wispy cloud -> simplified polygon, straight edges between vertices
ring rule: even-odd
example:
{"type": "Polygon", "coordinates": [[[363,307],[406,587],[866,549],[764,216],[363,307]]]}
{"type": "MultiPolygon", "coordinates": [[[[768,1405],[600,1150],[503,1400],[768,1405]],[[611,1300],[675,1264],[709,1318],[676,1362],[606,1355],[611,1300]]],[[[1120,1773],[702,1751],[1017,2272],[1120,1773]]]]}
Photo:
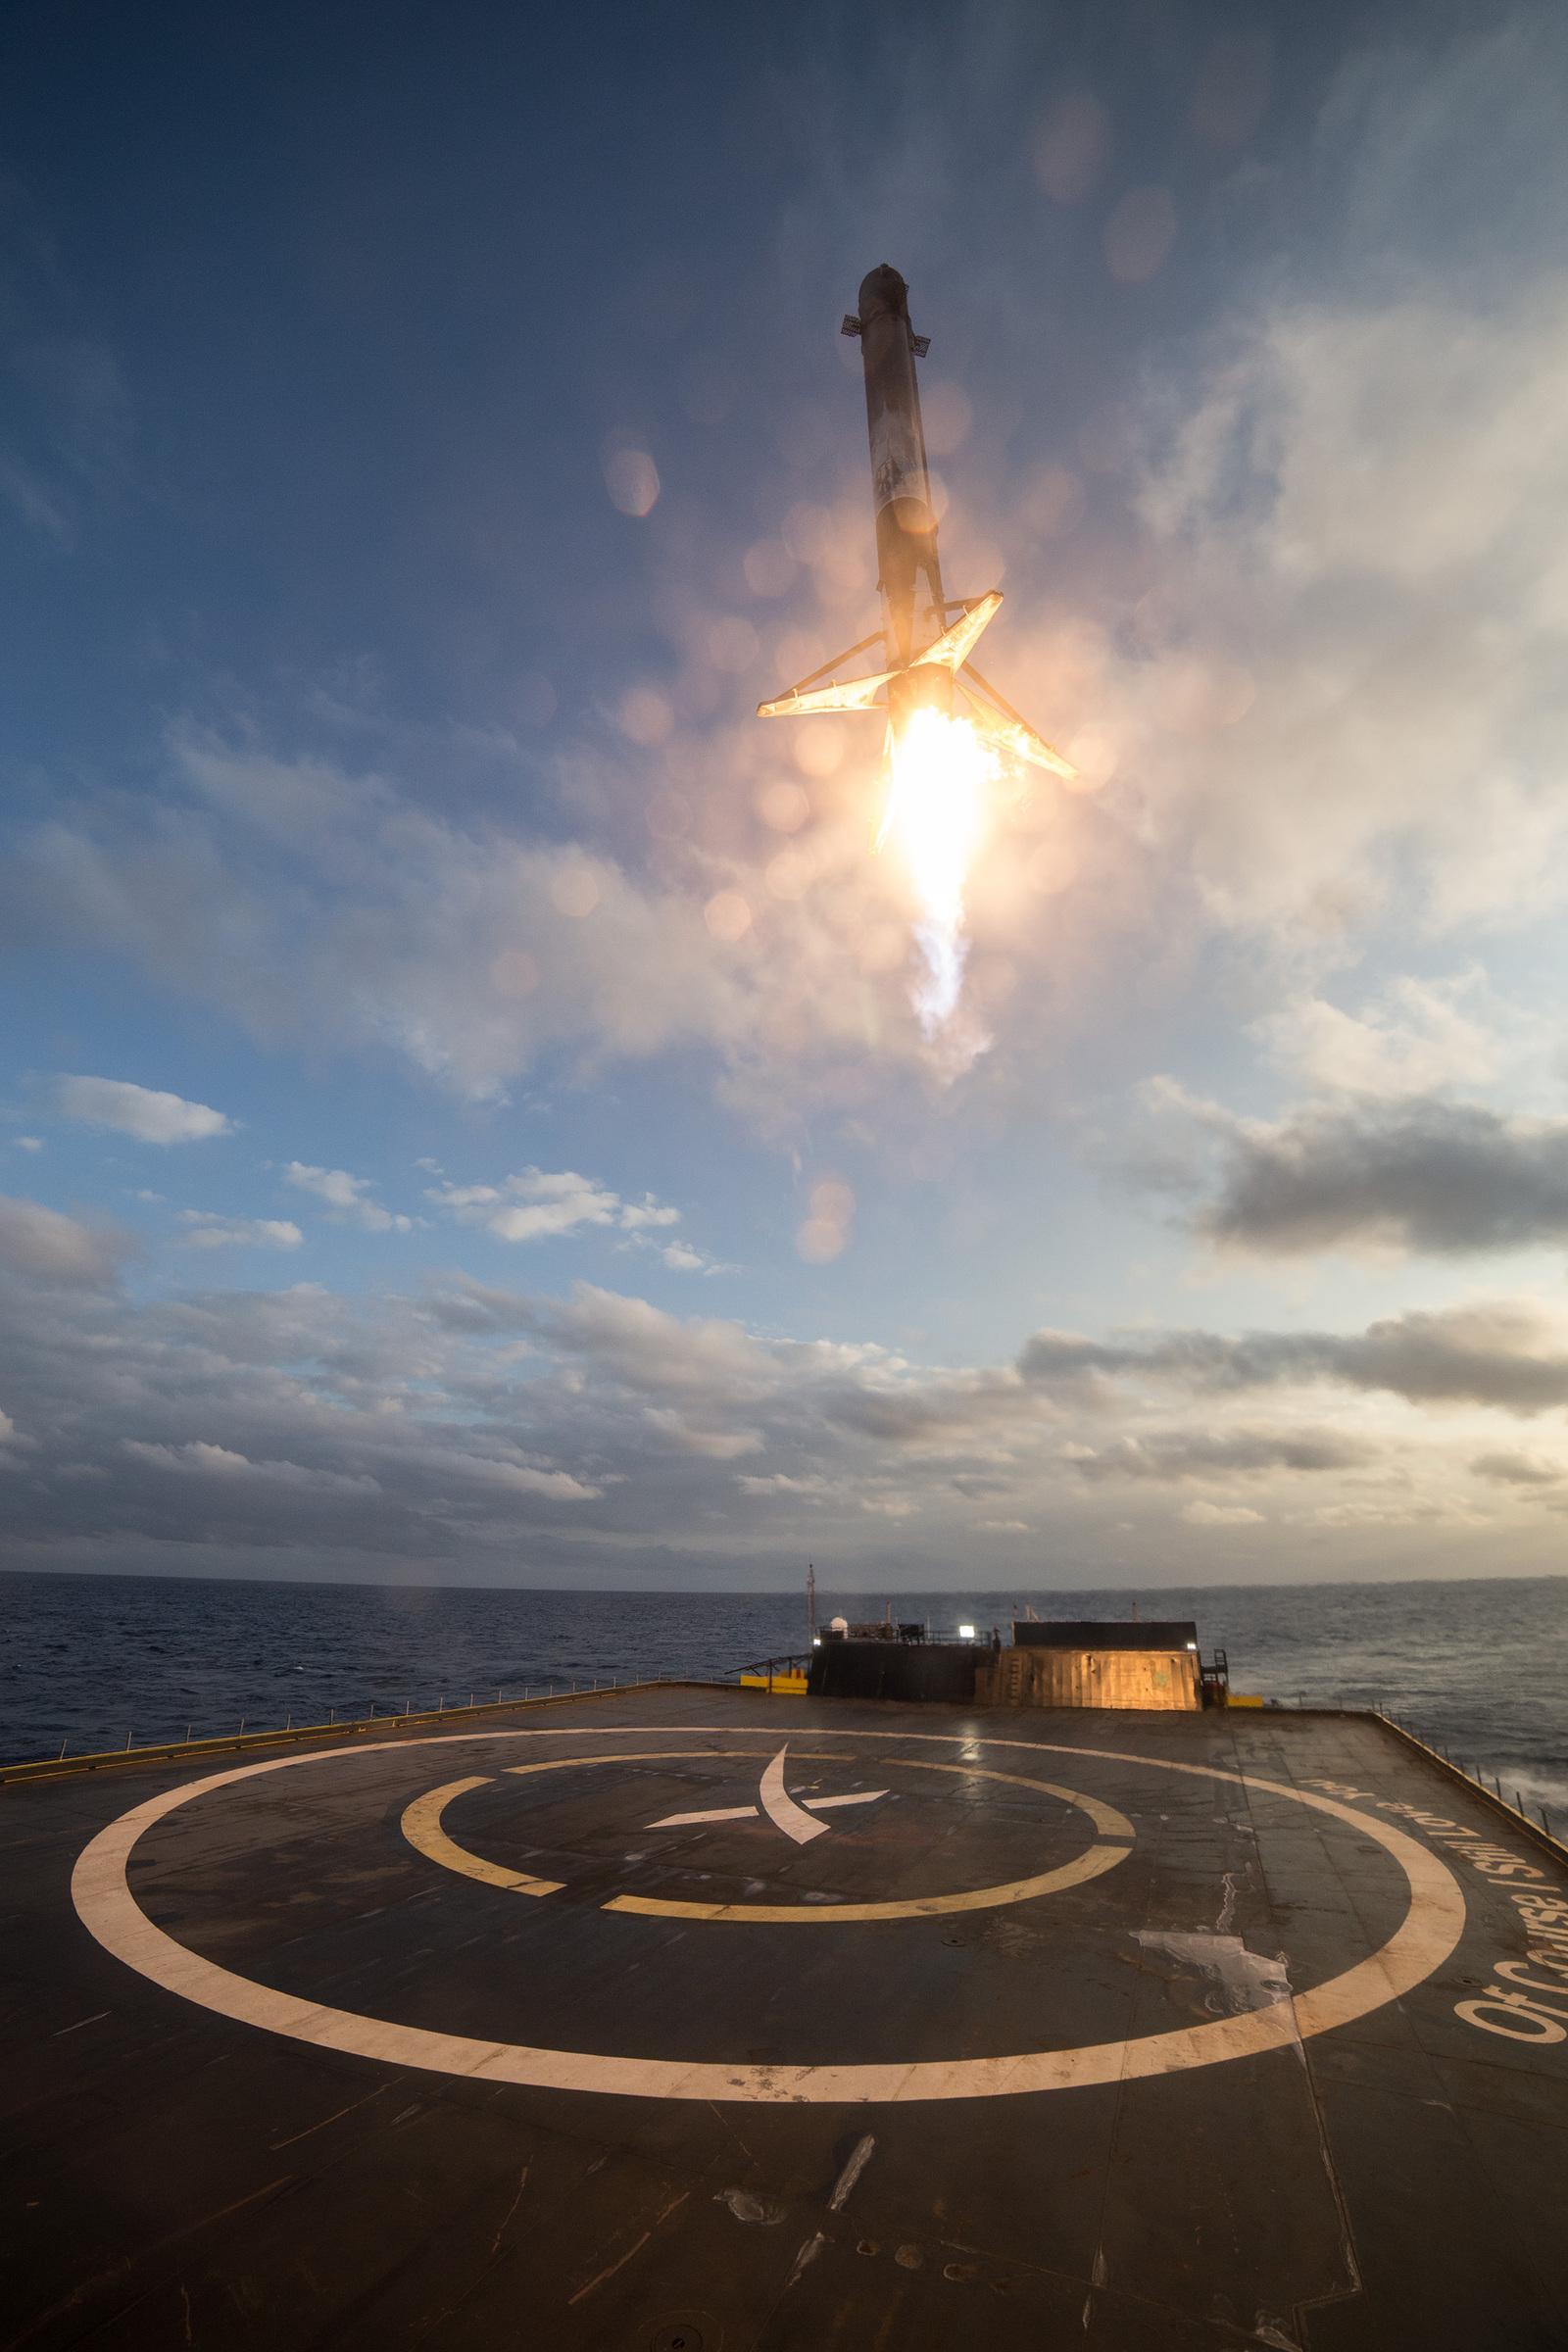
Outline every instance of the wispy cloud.
{"type": "Polygon", "coordinates": [[[1228,1480],[1273,1470],[1313,1473],[1362,1468],[1378,1459],[1379,1446],[1345,1430],[1290,1426],[1247,1427],[1220,1432],[1209,1429],[1177,1429],[1120,1439],[1101,1447],[1075,1443],[1064,1449],[1064,1457],[1078,1474],[1098,1483],[1111,1478],[1171,1483],[1201,1479],[1228,1480]]]}
{"type": "Polygon", "coordinates": [[[258,1480],[278,1485],[326,1493],[379,1494],[378,1481],[367,1476],[350,1476],[328,1470],[308,1468],[288,1460],[254,1461],[240,1453],[201,1441],[190,1441],[175,1446],[125,1439],[121,1449],[133,1460],[175,1475],[231,1480],[258,1480]]]}
{"type": "Polygon", "coordinates": [[[1372,999],[1350,1011],[1313,992],[1298,996],[1252,1026],[1271,1056],[1322,1094],[1391,1100],[1457,1089],[1474,1098],[1506,1084],[1516,1095],[1521,1085],[1551,1089],[1559,1024],[1542,1011],[1503,1001],[1493,991],[1484,967],[1473,960],[1447,978],[1395,977],[1372,999]]]}
{"type": "Polygon", "coordinates": [[[1177,1516],[1190,1525],[1208,1528],[1253,1526],[1265,1524],[1265,1514],[1242,1504],[1218,1504],[1206,1499],[1197,1499],[1182,1506],[1177,1516]]]}
{"type": "Polygon", "coordinates": [[[1099,1343],[1072,1333],[1041,1331],[1028,1340],[1017,1360],[1023,1380],[1096,1410],[1110,1404],[1109,1383],[1153,1384],[1198,1394],[1243,1394],[1268,1388],[1337,1386],[1364,1393],[1383,1392],[1416,1405],[1471,1404],[1526,1418],[1568,1405],[1568,1317],[1547,1311],[1536,1299],[1503,1298],[1434,1312],[1415,1311],[1376,1322],[1360,1333],[1256,1332],[1234,1336],[1197,1330],[1171,1331],[1099,1343]]]}
{"type": "Polygon", "coordinates": [[[707,1277],[739,1272],[739,1267],[734,1263],[717,1260],[682,1238],[664,1245],[657,1251],[666,1270],[679,1273],[700,1273],[707,1277]]]}
{"type": "Polygon", "coordinates": [[[132,1083],[88,1076],[62,1075],[54,1084],[53,1104],[60,1116],[128,1134],[138,1141],[165,1146],[234,1134],[234,1125],[224,1113],[167,1092],[153,1091],[132,1083]]]}
{"type": "Polygon", "coordinates": [[[0,497],[9,502],[41,542],[56,552],[70,551],[77,536],[85,496],[119,483],[131,424],[129,398],[116,353],[85,318],[82,303],[67,280],[55,239],[14,179],[0,191],[0,350],[11,385],[5,441],[0,444],[0,497]]]}
{"type": "Polygon", "coordinates": [[[413,1221],[408,1215],[391,1213],[375,1200],[373,1180],[358,1178],[344,1170],[330,1170],[294,1161],[287,1163],[283,1170],[284,1182],[324,1201],[336,1221],[357,1223],[368,1231],[409,1233],[413,1228],[413,1221]]]}
{"type": "Polygon", "coordinates": [[[212,1250],[232,1247],[250,1247],[281,1250],[298,1250],[304,1238],[300,1228],[291,1221],[237,1218],[190,1208],[179,1213],[184,1229],[180,1245],[193,1250],[212,1250]]]}
{"type": "Polygon", "coordinates": [[[679,1222],[680,1212],[646,1194],[640,1202],[628,1202],[599,1181],[568,1171],[549,1173],[530,1165],[493,1185],[461,1186],[448,1182],[426,1191],[426,1199],[464,1223],[478,1226],[506,1241],[515,1243],[565,1238],[591,1228],[612,1228],[640,1237],[679,1222]]]}

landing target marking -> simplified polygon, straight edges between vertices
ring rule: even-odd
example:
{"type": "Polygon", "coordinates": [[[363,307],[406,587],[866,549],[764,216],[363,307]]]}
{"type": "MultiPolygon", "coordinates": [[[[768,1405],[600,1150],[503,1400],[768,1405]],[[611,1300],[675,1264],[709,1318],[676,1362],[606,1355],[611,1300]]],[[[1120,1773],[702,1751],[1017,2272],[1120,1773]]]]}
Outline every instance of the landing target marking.
{"type": "MultiPolygon", "coordinates": [[[[1042,1792],[1087,1814],[1102,1837],[1071,1862],[1036,1877],[950,1894],[880,1902],[816,1904],[701,1903],[630,1896],[615,1897],[602,1907],[608,1912],[707,1922],[830,1926],[913,1919],[1010,1905],[1089,1881],[1119,1864],[1131,1849],[1136,1832],[1124,1815],[1099,1800],[1062,1787],[970,1765],[903,1758],[907,1767],[1003,1782],[1042,1792]]],[[[562,1890],[563,1885],[502,1868],[459,1845],[441,1826],[442,1812],[462,1793],[492,1783],[486,1775],[447,1783],[416,1799],[406,1809],[401,1827],[412,1845],[442,1866],[478,1881],[540,1896],[562,1890]]],[[[753,1751],[702,1750],[570,1757],[508,1769],[528,1774],[607,1764],[716,1757],[756,1759],[753,1751]]],[[[755,1817],[756,1807],[672,1818],[677,1823],[755,1817]]],[[[762,1777],[781,1773],[782,1749],[762,1777]]],[[[802,1753],[798,1761],[847,1761],[802,1753]]],[[[809,1823],[812,1837],[829,1825],[809,1823]]],[[[828,1799],[826,1804],[858,1802],[855,1798],[828,1799]]],[[[796,1830],[785,1833],[804,1842],[796,1830]]]]}
{"type": "MultiPolygon", "coordinates": [[[[1409,1907],[1399,1928],[1378,1950],[1335,1979],[1261,2010],[1147,2037],[993,2058],[792,2067],[628,2058],[492,2041],[416,2029],[331,2008],[250,1981],[186,1949],[146,1918],[127,1885],[126,1862],[144,1831],[198,1796],[265,1774],[378,1750],[354,1747],[267,1760],[166,1790],[130,1809],[96,1835],[79,1855],[73,1877],[73,1898],[83,1923],[106,1950],[161,1986],[218,2014],[321,2048],[478,2081],[613,2095],[757,2103],[898,2103],[1041,2092],[1166,2074],[1287,2047],[1361,2017],[1413,1989],[1448,1958],[1465,1929],[1464,1893],[1443,1861],[1401,1831],[1327,1796],[1232,1770],[1096,1749],[1101,1760],[1202,1779],[1305,1805],[1378,1840],[1400,1866],[1409,1886],[1409,1907]]],[[[835,1736],[1083,1756],[1085,1751],[1059,1743],[952,1736],[836,1731],[835,1736]]],[[[561,1736],[554,1731],[447,1735],[424,1745],[561,1736]]],[[[709,1733],[713,1726],[667,1726],[670,1735],[709,1733]]],[[[604,1738],[616,1728],[599,1725],[576,1736],[604,1738]]],[[[406,1741],[377,1742],[377,1748],[407,1751],[406,1741]]]]}

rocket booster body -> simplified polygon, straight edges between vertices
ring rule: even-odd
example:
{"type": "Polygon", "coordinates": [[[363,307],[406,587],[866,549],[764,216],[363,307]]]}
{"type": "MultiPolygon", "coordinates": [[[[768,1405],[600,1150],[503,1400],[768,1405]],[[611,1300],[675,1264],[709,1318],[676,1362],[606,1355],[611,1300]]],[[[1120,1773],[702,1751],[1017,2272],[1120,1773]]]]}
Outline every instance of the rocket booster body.
{"type": "Polygon", "coordinates": [[[906,284],[897,270],[884,263],[865,276],[858,291],[858,317],[845,318],[844,332],[858,334],[862,353],[877,550],[885,608],[888,667],[907,665],[914,649],[917,584],[922,572],[929,586],[933,636],[940,635],[945,622],[937,528],[925,451],[915,361],[925,351],[927,339],[914,337],[909,318],[906,284]]]}
{"type": "MultiPolygon", "coordinates": [[[[886,772],[891,778],[893,747],[913,714],[926,709],[952,714],[956,691],[962,693],[969,725],[1004,754],[1070,779],[1078,773],[1072,763],[1040,737],[975,669],[968,656],[1004,600],[1001,590],[948,601],[944,593],[914,361],[928,349],[928,339],[912,333],[906,280],[886,263],[869,272],[859,285],[859,313],[843,318],[842,332],[861,343],[883,626],[779,694],[758,705],[759,716],[773,717],[872,710],[881,695],[886,702],[886,772]],[[886,667],[845,679],[837,674],[875,645],[882,638],[886,667]],[[917,600],[922,573],[930,596],[922,611],[917,600]]],[[[886,832],[893,801],[889,795],[877,840],[886,832]]]]}

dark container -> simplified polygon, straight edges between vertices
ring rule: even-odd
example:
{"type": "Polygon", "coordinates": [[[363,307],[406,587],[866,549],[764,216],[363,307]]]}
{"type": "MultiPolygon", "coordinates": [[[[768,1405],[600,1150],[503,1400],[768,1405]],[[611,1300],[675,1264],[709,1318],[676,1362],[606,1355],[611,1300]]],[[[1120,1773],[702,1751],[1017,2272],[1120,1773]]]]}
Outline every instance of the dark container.
{"type": "Polygon", "coordinates": [[[1050,1621],[1014,1620],[1012,1631],[1014,1643],[1079,1650],[1137,1649],[1170,1650],[1197,1646],[1197,1623],[1186,1621],[1050,1621]]]}
{"type": "Polygon", "coordinates": [[[808,1696],[973,1702],[976,1662],[991,1654],[990,1644],[920,1642],[849,1639],[824,1643],[812,1652],[808,1681],[808,1696]]]}

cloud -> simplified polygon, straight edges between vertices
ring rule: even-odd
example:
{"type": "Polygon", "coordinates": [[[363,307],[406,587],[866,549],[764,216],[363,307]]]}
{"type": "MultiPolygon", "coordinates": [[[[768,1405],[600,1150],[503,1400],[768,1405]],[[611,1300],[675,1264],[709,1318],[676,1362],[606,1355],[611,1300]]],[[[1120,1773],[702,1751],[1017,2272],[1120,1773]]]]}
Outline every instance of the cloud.
{"type": "Polygon", "coordinates": [[[0,458],[0,494],[40,537],[61,549],[70,548],[74,534],[73,525],[64,510],[32,470],[13,458],[0,458]]]}
{"type": "Polygon", "coordinates": [[[1406,1496],[1384,1499],[1349,1499],[1323,1504],[1304,1512],[1291,1514],[1298,1525],[1326,1529],[1377,1529],[1441,1524],[1496,1537],[1496,1526],[1494,1514],[1478,1509],[1460,1495],[1406,1496]]]}
{"type": "Polygon", "coordinates": [[[754,1027],[756,976],[710,933],[701,910],[714,884],[706,869],[681,888],[631,872],[601,850],[544,844],[493,823],[468,830],[377,774],[351,774],[321,758],[282,760],[187,728],[171,740],[173,789],[155,834],[110,812],[36,832],[22,853],[29,883],[14,909],[34,930],[61,925],[128,956],[170,984],[219,1005],[264,1040],[326,1029],[360,1048],[392,1049],[468,1097],[492,1099],[546,1053],[583,1051],[639,1058],[692,1042],[720,1045],[754,1027]],[[523,955],[539,982],[520,995],[514,980],[523,955]]]}
{"type": "MultiPolygon", "coordinates": [[[[421,800],[419,774],[354,773],[325,757],[283,759],[186,725],[170,739],[168,784],[158,807],[78,807],[20,842],[2,913],[24,935],[89,942],[224,1015],[272,1048],[288,1037],[327,1035],[360,1052],[394,1053],[468,1099],[494,1101],[544,1060],[578,1075],[696,1050],[729,1108],[765,1134],[795,1136],[830,1091],[886,1094],[934,1066],[910,1001],[906,967],[916,908],[901,861],[865,856],[865,805],[875,789],[874,757],[844,762],[805,800],[785,730],[717,716],[658,746],[576,747],[554,781],[569,808],[597,811],[578,842],[545,842],[494,816],[458,821],[447,786],[421,800]],[[692,809],[765,806],[779,786],[805,805],[806,828],[792,836],[790,895],[769,883],[780,843],[765,825],[692,827],[692,809]],[[675,802],[685,813],[672,839],[652,832],[644,809],[675,802]],[[745,932],[710,922],[709,908],[746,906],[745,932]]],[[[1078,808],[1049,811],[1053,855],[1064,875],[1077,856],[1104,855],[1108,889],[1098,894],[1097,924],[1041,925],[1028,864],[1047,816],[1019,808],[1017,852],[975,880],[968,988],[977,1004],[1013,1000],[1019,968],[1060,966],[1120,922],[1121,903],[1139,895],[1078,808]]],[[[1051,655],[1056,675],[1076,676],[1070,649],[1020,645],[1020,662],[1051,655]]],[[[1013,1044],[1035,1054],[1039,1032],[1019,1018],[1013,1044]]]]}
{"type": "MultiPolygon", "coordinates": [[[[657,1254],[666,1269],[675,1273],[689,1274],[700,1273],[706,1278],[741,1272],[741,1268],[734,1262],[718,1260],[684,1238],[679,1238],[657,1248],[657,1254]]],[[[633,1236],[633,1244],[637,1243],[643,1237],[633,1236]]]]}
{"type": "Polygon", "coordinates": [[[166,1146],[232,1135],[236,1130],[225,1114],[170,1093],[156,1092],[130,1083],[86,1076],[61,1075],[53,1090],[54,1106],[60,1115],[130,1135],[139,1141],[166,1146]]]}
{"type": "Polygon", "coordinates": [[[651,1193],[639,1202],[626,1202],[597,1180],[566,1171],[551,1174],[531,1165],[494,1185],[458,1186],[448,1182],[426,1191],[426,1198],[464,1223],[480,1226],[502,1239],[513,1243],[566,1238],[586,1228],[614,1228],[637,1236],[679,1222],[680,1211],[658,1202],[651,1193]]]}
{"type": "Polygon", "coordinates": [[[1360,1334],[1258,1332],[1235,1337],[1194,1330],[1149,1334],[1125,1343],[1098,1343],[1070,1332],[1039,1331],[1025,1344],[1018,1360],[1019,1377],[1054,1396],[1102,1410],[1112,1408],[1115,1382],[1150,1382],[1209,1394],[1320,1384],[1390,1393],[1413,1404],[1472,1404],[1526,1417],[1568,1404],[1568,1319],[1545,1313],[1535,1299],[1501,1299],[1378,1320],[1360,1334]]]}
{"type": "Polygon", "coordinates": [[[1188,1524],[1200,1527],[1223,1527],[1265,1524],[1265,1515],[1246,1505],[1220,1505],[1204,1499],[1198,1499],[1183,1505],[1177,1515],[1188,1524]]]}
{"type": "Polygon", "coordinates": [[[210,1212],[191,1209],[180,1212],[186,1228],[179,1246],[195,1250],[211,1250],[228,1247],[252,1247],[291,1251],[301,1246],[304,1238],[300,1228],[291,1221],[225,1217],[210,1212]]]}
{"type": "Polygon", "coordinates": [[[544,1496],[554,1500],[575,1502],[597,1499],[603,1490],[564,1471],[545,1469],[531,1463],[448,1447],[430,1449],[421,1466],[439,1477],[444,1471],[461,1486],[495,1489],[507,1494],[544,1496]]]}
{"type": "Polygon", "coordinates": [[[671,1225],[680,1221],[680,1212],[672,1207],[659,1203],[653,1194],[645,1194],[641,1203],[627,1203],[620,1208],[618,1222],[623,1230],[635,1232],[671,1225]]]}
{"type": "Polygon", "coordinates": [[[1144,1438],[1128,1436],[1099,1449],[1079,1443],[1067,1446],[1063,1456],[1080,1476],[1098,1483],[1114,1477],[1164,1483],[1252,1475],[1275,1469],[1303,1473],[1361,1468],[1379,1459],[1380,1447],[1348,1433],[1333,1429],[1245,1428],[1222,1433],[1177,1429],[1158,1432],[1144,1438]]]}
{"type": "Polygon", "coordinates": [[[793,1476],[784,1472],[774,1472],[763,1476],[737,1474],[735,1486],[747,1495],[760,1499],[790,1499],[798,1497],[816,1502],[838,1494],[833,1483],[819,1474],[793,1476]]]}
{"type": "Polygon", "coordinates": [[[1568,1462],[1511,1451],[1494,1451],[1476,1457],[1469,1466],[1475,1475],[1502,1485],[1528,1488],[1560,1485],[1568,1475],[1568,1462]]]}
{"type": "Polygon", "coordinates": [[[756,1429],[726,1430],[692,1426],[686,1415],[676,1407],[645,1407],[645,1418],[649,1426],[659,1432],[675,1450],[717,1461],[729,1461],[760,1450],[764,1442],[756,1429]]]}
{"type": "Polygon", "coordinates": [[[345,1171],[310,1166],[296,1161],[285,1164],[283,1181],[323,1200],[334,1213],[333,1222],[354,1221],[370,1232],[410,1232],[414,1221],[405,1215],[391,1213],[369,1196],[374,1192],[372,1180],[357,1178],[345,1171]]]}
{"type": "Polygon", "coordinates": [[[1390,982],[1379,997],[1351,1014],[1318,995],[1302,996],[1252,1025],[1273,1057],[1300,1074],[1320,1093],[1384,1098],[1433,1094],[1445,1089],[1491,1090],[1500,1079],[1548,1074],[1556,1042],[1554,1024],[1541,1014],[1498,1001],[1480,965],[1473,963],[1446,979],[1431,980],[1402,976],[1390,982]]]}
{"type": "Polygon", "coordinates": [[[1501,1300],[1379,1320],[1358,1336],[1327,1344],[1307,1335],[1286,1339],[1275,1350],[1281,1377],[1308,1377],[1315,1358],[1326,1376],[1352,1388],[1385,1390],[1413,1403],[1473,1403],[1526,1417],[1568,1403],[1568,1327],[1531,1301],[1501,1300]]]}
{"type": "MultiPolygon", "coordinates": [[[[527,1530],[594,1510],[616,1481],[605,1459],[606,1434],[571,1383],[559,1388],[514,1339],[517,1321],[543,1321],[542,1301],[479,1301],[477,1334],[457,1333],[427,1305],[409,1300],[352,1303],[313,1284],[278,1293],[195,1291],[148,1304],[101,1301],[63,1315],[58,1291],[33,1313],[17,1292],[0,1323],[0,1377],[45,1420],[31,1500],[6,1504],[8,1533],[46,1544],[110,1527],[155,1547],[213,1544],[425,1562],[517,1543],[527,1530]],[[563,1462],[551,1441],[577,1458],[563,1462]]],[[[633,1448],[649,1459],[671,1460],[663,1434],[650,1431],[633,1448]]]]}
{"type": "MultiPolygon", "coordinates": [[[[1283,292],[1213,332],[1206,383],[1185,400],[1167,382],[1145,416],[1151,441],[1139,501],[1157,557],[1155,582],[1140,611],[1146,656],[1121,671],[1111,720],[1145,752],[1144,798],[1154,834],[1187,859],[1211,922],[1293,959],[1392,916],[1430,935],[1481,926],[1510,929],[1557,909],[1568,887],[1568,809],[1558,785],[1568,575],[1550,519],[1568,489],[1568,295],[1555,260],[1515,258],[1508,277],[1405,262],[1359,288],[1347,272],[1333,297],[1283,292]],[[1243,722],[1219,723],[1212,689],[1227,665],[1248,670],[1255,697],[1243,722]]],[[[1367,250],[1383,253],[1409,222],[1366,222],[1367,250]]]]}
{"type": "Polygon", "coordinates": [[[1301,1106],[1275,1123],[1209,1118],[1221,1144],[1221,1166],[1215,1191],[1193,1214],[1194,1229],[1215,1242],[1282,1255],[1301,1254],[1339,1246],[1382,1246],[1445,1255],[1509,1250],[1568,1239],[1568,1118],[1511,1116],[1475,1104],[1420,1098],[1390,1102],[1331,1102],[1301,1106]]]}
{"type": "Polygon", "coordinates": [[[646,1301],[580,1282],[567,1300],[543,1301],[528,1311],[543,1334],[560,1352],[592,1364],[596,1372],[638,1399],[675,1397],[685,1405],[732,1406],[754,1402],[775,1391],[788,1376],[778,1354],[751,1338],[739,1323],[699,1317],[676,1319],[646,1301]]]}
{"type": "MultiPolygon", "coordinates": [[[[1031,1540],[1110,1567],[1129,1488],[1177,1493],[1172,1534],[1251,1522],[1211,1513],[1254,1511],[1271,1524],[1278,1572],[1311,1573],[1317,1528],[1486,1524],[1499,1563],[1562,1498],[1546,1446],[1529,1475],[1489,1451],[1484,1422],[1430,1432],[1427,1404],[1399,1399],[1373,1418],[1359,1403],[1337,1422],[1323,1404],[1318,1356],[1291,1368],[1292,1334],[1142,1334],[1122,1345],[1038,1335],[1017,1365],[927,1366],[864,1343],[778,1338],[721,1317],[671,1314],[637,1297],[580,1283],[564,1297],[513,1291],[453,1274],[409,1297],[344,1298],[314,1282],[276,1291],[192,1290],[143,1298],[101,1286],[34,1292],[15,1281],[0,1315],[0,1395],[16,1427],[35,1440],[0,1500],[11,1557],[88,1561],[111,1534],[120,1557],[168,1566],[185,1557],[299,1559],[301,1573],[387,1574],[555,1582],[637,1572],[782,1576],[802,1544],[877,1582],[893,1570],[939,1583],[979,1534],[1031,1540]]],[[[1566,1394],[1562,1347],[1521,1307],[1438,1333],[1396,1333],[1426,1387],[1445,1350],[1474,1388],[1536,1373],[1566,1394]]]]}
{"type": "Polygon", "coordinates": [[[132,421],[122,373],[114,350],[96,336],[86,308],[61,269],[58,238],[13,183],[0,194],[4,259],[0,294],[0,350],[10,386],[4,449],[0,449],[0,492],[40,539],[58,554],[73,549],[86,509],[123,484],[125,452],[132,421]]]}
{"type": "Polygon", "coordinates": [[[174,1474],[203,1477],[259,1479],[290,1487],[302,1487],[317,1491],[367,1494],[381,1493],[377,1481],[368,1476],[353,1477],[327,1470],[310,1469],[288,1460],[254,1461],[242,1454],[198,1440],[174,1447],[126,1439],[121,1443],[123,1453],[135,1460],[174,1474]]]}
{"type": "Polygon", "coordinates": [[[30,1200],[0,1197],[0,1267],[18,1275],[66,1284],[99,1284],[112,1279],[117,1263],[134,1253],[137,1246],[131,1238],[113,1225],[89,1226],[30,1200]]]}

